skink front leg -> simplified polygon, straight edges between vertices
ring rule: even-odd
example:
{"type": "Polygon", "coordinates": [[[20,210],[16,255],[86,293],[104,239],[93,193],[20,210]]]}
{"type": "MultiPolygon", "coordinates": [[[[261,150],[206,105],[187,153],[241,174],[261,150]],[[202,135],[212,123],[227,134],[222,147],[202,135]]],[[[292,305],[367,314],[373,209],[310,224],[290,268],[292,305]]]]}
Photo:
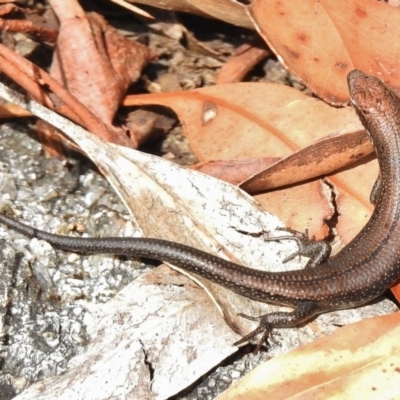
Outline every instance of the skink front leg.
{"type": "Polygon", "coordinates": [[[285,258],[282,263],[285,263],[292,260],[298,256],[305,256],[310,258],[304,268],[306,269],[315,267],[321,264],[326,261],[329,257],[331,252],[331,247],[329,243],[325,241],[315,241],[314,238],[309,238],[308,234],[308,230],[306,230],[306,233],[299,232],[289,228],[280,228],[280,230],[288,232],[293,234],[293,236],[283,236],[264,239],[267,241],[293,240],[297,242],[299,250],[285,258]]]}

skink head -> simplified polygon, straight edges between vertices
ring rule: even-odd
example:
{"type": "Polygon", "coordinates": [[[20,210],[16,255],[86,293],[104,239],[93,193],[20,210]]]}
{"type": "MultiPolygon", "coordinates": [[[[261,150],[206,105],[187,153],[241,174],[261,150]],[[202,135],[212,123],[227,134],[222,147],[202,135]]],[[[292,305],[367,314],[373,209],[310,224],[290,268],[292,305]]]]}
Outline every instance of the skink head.
{"type": "Polygon", "coordinates": [[[347,78],[351,102],[357,111],[365,117],[368,114],[377,114],[384,113],[389,105],[392,93],[388,90],[382,80],[376,77],[368,75],[359,70],[354,70],[349,73],[347,78]],[[388,91],[391,94],[388,96],[388,91]]]}

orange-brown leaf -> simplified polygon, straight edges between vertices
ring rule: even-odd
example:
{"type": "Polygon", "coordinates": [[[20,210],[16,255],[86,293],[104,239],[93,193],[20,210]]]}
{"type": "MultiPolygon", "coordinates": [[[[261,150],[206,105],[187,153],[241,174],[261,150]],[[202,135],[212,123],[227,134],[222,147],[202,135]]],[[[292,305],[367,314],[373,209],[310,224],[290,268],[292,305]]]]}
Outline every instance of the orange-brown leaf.
{"type": "Polygon", "coordinates": [[[346,0],[331,1],[327,0],[308,0],[297,2],[295,8],[291,0],[255,0],[249,7],[249,12],[262,36],[284,64],[320,97],[334,104],[346,104],[349,98],[346,81],[346,76],[350,70],[357,68],[384,79],[387,84],[400,87],[400,67],[398,62],[400,55],[400,42],[392,39],[400,36],[400,9],[390,6],[386,3],[373,0],[354,0],[350,2],[346,0]]]}

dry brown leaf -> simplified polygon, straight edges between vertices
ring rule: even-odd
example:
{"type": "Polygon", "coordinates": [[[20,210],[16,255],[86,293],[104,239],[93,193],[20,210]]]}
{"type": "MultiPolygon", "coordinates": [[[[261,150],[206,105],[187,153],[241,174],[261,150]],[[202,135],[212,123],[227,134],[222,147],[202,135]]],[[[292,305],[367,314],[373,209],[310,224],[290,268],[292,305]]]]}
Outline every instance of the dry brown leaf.
{"type": "Polygon", "coordinates": [[[153,7],[165,9],[180,12],[186,12],[206,17],[210,17],[222,20],[223,21],[250,29],[254,29],[254,27],[246,12],[246,9],[244,5],[237,1],[227,0],[220,0],[217,2],[214,0],[204,0],[200,1],[196,0],[168,0],[167,2],[164,0],[131,0],[130,2],[137,4],[144,4],[153,7]]]}
{"type": "Polygon", "coordinates": [[[275,188],[292,184],[328,174],[339,169],[355,163],[362,159],[373,151],[372,145],[364,130],[354,132],[341,135],[334,135],[328,136],[304,148],[281,160],[250,177],[241,183],[241,187],[245,190],[251,193],[275,188]]]}
{"type": "Polygon", "coordinates": [[[349,71],[356,68],[384,79],[387,84],[400,88],[400,67],[398,61],[400,57],[400,43],[392,38],[400,36],[400,10],[385,3],[374,0],[339,0],[334,2],[327,0],[307,0],[298,2],[294,8],[291,0],[280,1],[274,0],[255,0],[248,8],[250,15],[263,38],[283,63],[320,97],[333,104],[346,104],[349,98],[346,81],[346,77],[349,71]]]}
{"type": "MultiPolygon", "coordinates": [[[[303,232],[307,229],[311,237],[313,236],[318,240],[326,238],[330,233],[325,221],[329,220],[335,215],[335,210],[332,204],[332,195],[328,185],[323,183],[320,179],[312,182],[291,187],[287,187],[282,190],[259,194],[255,194],[255,197],[262,207],[280,218],[286,226],[298,231],[303,232]]],[[[194,166],[194,169],[234,184],[238,185],[249,176],[256,174],[260,170],[264,171],[268,169],[269,165],[276,164],[276,160],[272,159],[247,159],[241,160],[208,162],[194,166]]],[[[297,175],[293,176],[294,169],[291,168],[288,175],[296,180],[297,175]]],[[[353,221],[353,228],[359,229],[360,225],[353,221]]],[[[350,197],[349,201],[353,200],[351,196],[346,196],[346,198],[350,197]]]]}
{"type": "Polygon", "coordinates": [[[326,221],[329,221],[336,212],[332,204],[332,197],[329,187],[321,180],[317,180],[312,182],[287,188],[280,191],[274,191],[263,194],[255,195],[255,199],[261,204],[263,208],[275,215],[278,215],[285,225],[300,232],[304,232],[308,229],[310,237],[314,236],[316,240],[322,240],[329,236],[329,229],[326,225],[326,221]]]}
{"type": "MultiPolygon", "coordinates": [[[[158,104],[170,107],[177,113],[191,145],[200,160],[226,160],[246,157],[289,156],[285,159],[257,174],[247,182],[241,184],[246,190],[257,191],[281,185],[287,185],[313,177],[329,173],[359,159],[372,150],[362,125],[352,108],[336,109],[285,86],[273,84],[242,83],[201,89],[189,92],[167,93],[145,96],[132,96],[125,100],[125,104],[158,104]],[[302,148],[297,154],[292,152],[302,148]]],[[[318,191],[312,194],[309,186],[302,186],[300,190],[291,190],[292,194],[303,193],[301,197],[289,199],[287,194],[282,194],[281,200],[274,195],[276,206],[274,210],[285,223],[293,223],[292,228],[302,231],[308,227],[311,235],[321,238],[327,233],[326,221],[332,214],[332,205],[325,203],[315,207],[314,202],[305,201],[304,197],[330,200],[330,196],[321,196],[318,191]],[[293,212],[304,217],[293,219],[293,212]],[[301,225],[305,220],[309,222],[305,225],[301,225]]],[[[351,185],[338,180],[337,192],[352,190],[351,185]]],[[[355,232],[360,231],[366,220],[361,217],[350,229],[355,232]]],[[[337,211],[342,215],[350,215],[347,210],[342,208],[337,211]]],[[[371,179],[374,175],[373,171],[365,174],[371,179]]],[[[340,223],[350,226],[348,221],[342,219],[340,223]]],[[[340,240],[347,244],[348,236],[340,240]]],[[[262,203],[267,195],[258,198],[262,203]]],[[[235,180],[230,173],[230,181],[235,180]]]]}
{"type": "Polygon", "coordinates": [[[29,112],[19,107],[12,104],[5,104],[0,106],[0,118],[17,118],[22,117],[31,116],[33,115],[29,112]]]}
{"type": "Polygon", "coordinates": [[[250,193],[254,193],[277,188],[297,183],[328,174],[346,166],[351,165],[362,159],[372,151],[372,145],[364,130],[356,132],[339,135],[328,136],[284,158],[261,158],[208,161],[192,166],[194,169],[239,186],[250,193]]]}
{"type": "Polygon", "coordinates": [[[370,203],[369,198],[373,185],[379,173],[378,163],[375,159],[337,174],[333,175],[329,179],[338,189],[342,188],[345,190],[337,190],[336,203],[339,210],[345,210],[339,214],[336,228],[338,237],[343,244],[347,244],[360,230],[368,222],[373,210],[373,205],[370,203]]]}
{"type": "Polygon", "coordinates": [[[86,15],[79,5],[76,0],[50,0],[51,4],[60,21],[60,30],[51,68],[51,75],[66,86],[71,93],[90,109],[116,133],[114,142],[135,147],[135,141],[129,142],[126,138],[126,133],[119,129],[113,127],[112,122],[116,111],[130,84],[139,78],[142,69],[150,59],[150,52],[147,47],[126,38],[108,24],[100,15],[93,13],[86,15]]]}
{"type": "Polygon", "coordinates": [[[0,30],[3,31],[23,33],[31,35],[41,40],[51,43],[55,42],[59,31],[45,26],[44,18],[36,15],[28,15],[33,13],[32,11],[18,7],[12,4],[0,5],[0,14],[2,18],[0,18],[0,30]],[[8,14],[18,11],[27,17],[27,19],[18,19],[4,18],[8,14]]]}
{"type": "Polygon", "coordinates": [[[262,46],[258,45],[245,44],[237,49],[235,53],[220,69],[216,78],[216,85],[238,82],[242,81],[248,72],[253,69],[255,65],[270,54],[270,51],[262,46]]]}
{"type": "Polygon", "coordinates": [[[267,83],[236,83],[182,92],[127,96],[124,101],[124,105],[161,105],[173,109],[179,118],[193,150],[200,161],[223,160],[263,157],[284,157],[328,135],[364,130],[352,108],[335,109],[318,100],[302,94],[296,90],[282,85],[267,83]]]}
{"type": "MultiPolygon", "coordinates": [[[[27,91],[31,97],[50,108],[78,123],[83,125],[92,132],[94,132],[101,137],[108,139],[115,139],[115,132],[110,129],[104,122],[95,115],[69,92],[66,88],[57,81],[46,72],[15,52],[0,44],[0,70],[27,91]]],[[[130,144],[126,138],[121,141],[125,144],[130,144]]]]}
{"type": "Polygon", "coordinates": [[[216,399],[220,400],[241,399],[291,399],[302,400],[335,398],[381,400],[396,399],[400,397],[400,387],[398,383],[400,344],[398,338],[400,334],[400,312],[381,317],[369,319],[339,329],[331,336],[320,339],[309,345],[301,347],[283,356],[275,358],[258,367],[216,399]]]}
{"type": "Polygon", "coordinates": [[[274,158],[269,158],[242,159],[210,161],[196,164],[191,167],[193,169],[233,184],[239,186],[242,182],[247,180],[250,177],[257,174],[272,165],[278,162],[281,158],[274,158]]]}

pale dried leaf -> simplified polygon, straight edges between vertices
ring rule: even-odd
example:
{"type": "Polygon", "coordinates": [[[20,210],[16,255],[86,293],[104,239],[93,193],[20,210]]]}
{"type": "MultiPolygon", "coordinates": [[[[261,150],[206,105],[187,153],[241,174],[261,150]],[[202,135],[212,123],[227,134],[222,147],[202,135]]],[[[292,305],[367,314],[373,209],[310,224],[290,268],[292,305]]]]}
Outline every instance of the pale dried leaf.
{"type": "Polygon", "coordinates": [[[90,340],[85,353],[72,359],[65,374],[34,384],[17,397],[18,400],[56,398],[60,400],[74,399],[97,400],[129,396],[133,399],[166,399],[183,390],[190,383],[200,378],[210,367],[210,361],[218,363],[224,360],[234,350],[229,329],[222,321],[219,313],[205,293],[197,285],[188,283],[185,277],[177,273],[173,274],[164,266],[145,274],[119,292],[117,296],[105,304],[88,305],[91,314],[88,323],[90,340]],[[203,310],[207,309],[207,319],[203,310]]]}

